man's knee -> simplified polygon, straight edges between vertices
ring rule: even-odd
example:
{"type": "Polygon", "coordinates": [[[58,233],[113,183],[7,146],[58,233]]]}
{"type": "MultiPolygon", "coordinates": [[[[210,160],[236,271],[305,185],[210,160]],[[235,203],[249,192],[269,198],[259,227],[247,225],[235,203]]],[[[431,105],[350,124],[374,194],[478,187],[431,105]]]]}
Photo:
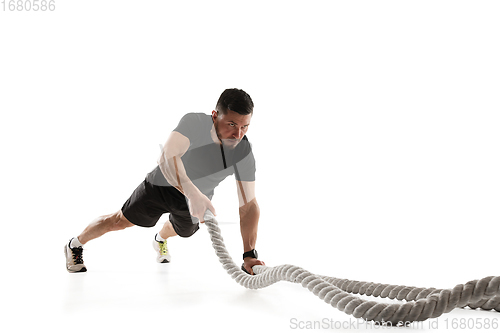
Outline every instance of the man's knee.
{"type": "Polygon", "coordinates": [[[126,228],[134,226],[134,224],[129,221],[123,214],[121,210],[113,214],[109,217],[108,226],[110,231],[113,231],[122,230],[126,228]]]}
{"type": "Polygon", "coordinates": [[[191,237],[198,229],[199,231],[199,224],[186,224],[186,225],[178,227],[177,226],[177,230],[174,229],[175,231],[180,237],[185,238],[191,237]]]}

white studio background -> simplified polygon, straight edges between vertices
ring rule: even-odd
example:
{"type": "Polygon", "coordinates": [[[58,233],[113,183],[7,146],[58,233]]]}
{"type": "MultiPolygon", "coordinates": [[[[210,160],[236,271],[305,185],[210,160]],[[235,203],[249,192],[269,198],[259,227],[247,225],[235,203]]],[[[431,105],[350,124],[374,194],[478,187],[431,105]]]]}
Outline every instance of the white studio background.
{"type": "MultiPolygon", "coordinates": [[[[0,12],[0,75],[2,222],[0,241],[3,301],[11,310],[3,314],[22,331],[45,328],[60,332],[74,326],[112,329],[175,328],[187,332],[210,326],[224,332],[234,330],[233,322],[246,332],[265,321],[274,330],[288,331],[290,316],[312,321],[327,316],[344,320],[347,316],[308,295],[300,286],[279,286],[249,294],[225,276],[214,255],[203,227],[191,240],[173,240],[171,249],[178,259],[171,273],[158,273],[146,263],[155,260],[149,242],[157,229],[128,229],[89,243],[86,260],[89,271],[84,278],[65,273],[61,248],[68,238],[77,234],[95,217],[116,211],[156,163],[159,149],[184,113],[211,111],[224,88],[244,88],[254,98],[255,112],[248,135],[257,159],[257,197],[262,211],[257,249],[268,265],[295,264],[316,273],[358,280],[444,288],[498,273],[498,239],[500,171],[500,78],[500,3],[493,1],[93,1],[55,0],[55,11],[8,10],[8,0],[0,12]],[[147,301],[126,281],[143,269],[152,271],[146,284],[168,285],[162,295],[182,295],[182,312],[197,304],[191,321],[179,323],[180,309],[166,305],[164,315],[145,317],[146,326],[123,324],[137,312],[120,309],[122,317],[105,320],[107,311],[123,299],[91,302],[82,310],[68,313],[66,307],[79,305],[65,295],[74,282],[117,285],[135,301],[148,309],[147,301]],[[92,263],[97,272],[108,272],[105,282],[90,270],[92,263]],[[221,310],[208,316],[205,305],[221,310]],[[195,265],[210,269],[210,275],[196,270],[195,265]],[[91,320],[99,312],[102,327],[91,320]],[[232,296],[216,296],[229,290],[232,296]],[[274,309],[272,301],[285,305],[274,309]],[[190,281],[186,275],[199,274],[190,281]],[[248,296],[248,305],[240,300],[248,296]]],[[[233,178],[217,188],[214,200],[220,221],[237,222],[236,190],[233,178]]],[[[223,233],[233,257],[239,259],[241,248],[237,224],[223,224],[223,233]]]]}

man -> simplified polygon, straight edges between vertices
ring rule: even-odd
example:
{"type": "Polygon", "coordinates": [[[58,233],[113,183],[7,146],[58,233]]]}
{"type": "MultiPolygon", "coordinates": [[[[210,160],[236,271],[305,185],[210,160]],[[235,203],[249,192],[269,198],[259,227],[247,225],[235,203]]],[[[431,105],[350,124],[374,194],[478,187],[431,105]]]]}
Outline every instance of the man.
{"type": "Polygon", "coordinates": [[[246,135],[253,113],[254,103],[247,93],[239,89],[226,89],[221,95],[212,114],[189,113],[184,116],[169,137],[158,160],[158,166],[148,174],[145,179],[135,190],[120,210],[113,214],[101,216],[92,222],[78,237],[74,237],[65,245],[66,267],[69,272],[83,272],[87,270],[82,257],[84,244],[111,231],[122,230],[131,226],[154,227],[163,213],[169,213],[169,219],[155,237],[153,244],[159,263],[168,263],[171,259],[167,246],[167,239],[174,236],[189,237],[199,229],[199,222],[203,223],[204,214],[208,209],[216,216],[216,212],[211,202],[215,187],[229,175],[235,174],[239,204],[240,226],[243,243],[243,269],[253,275],[252,266],[265,264],[257,258],[255,247],[260,210],[255,197],[255,162],[251,147],[246,135]]]}

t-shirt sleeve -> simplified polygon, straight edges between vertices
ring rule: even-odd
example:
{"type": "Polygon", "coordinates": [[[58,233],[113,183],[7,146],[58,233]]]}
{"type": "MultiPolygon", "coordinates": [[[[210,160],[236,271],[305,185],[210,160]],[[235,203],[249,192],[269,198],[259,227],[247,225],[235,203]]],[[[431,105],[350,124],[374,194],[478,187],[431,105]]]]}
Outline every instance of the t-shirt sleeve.
{"type": "Polygon", "coordinates": [[[247,149],[245,149],[244,157],[235,164],[235,176],[236,180],[241,181],[255,181],[255,177],[256,169],[255,159],[249,143],[247,143],[247,149]]]}
{"type": "Polygon", "coordinates": [[[179,123],[174,131],[178,132],[185,136],[189,139],[191,143],[197,139],[200,134],[202,125],[202,120],[200,114],[192,113],[188,113],[182,117],[179,123]]]}

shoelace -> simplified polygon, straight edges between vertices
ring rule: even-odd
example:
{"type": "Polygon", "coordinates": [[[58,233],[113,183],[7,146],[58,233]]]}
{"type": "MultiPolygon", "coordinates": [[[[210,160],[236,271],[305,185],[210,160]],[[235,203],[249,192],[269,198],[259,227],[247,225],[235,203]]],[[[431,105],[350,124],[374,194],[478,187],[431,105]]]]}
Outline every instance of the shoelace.
{"type": "Polygon", "coordinates": [[[77,247],[75,248],[71,248],[73,259],[76,265],[77,264],[83,264],[83,257],[82,252],[83,254],[83,248],[81,247],[77,247]]]}
{"type": "Polygon", "coordinates": [[[164,242],[159,242],[160,251],[162,255],[167,255],[168,251],[167,244],[166,246],[166,241],[164,242]]]}

